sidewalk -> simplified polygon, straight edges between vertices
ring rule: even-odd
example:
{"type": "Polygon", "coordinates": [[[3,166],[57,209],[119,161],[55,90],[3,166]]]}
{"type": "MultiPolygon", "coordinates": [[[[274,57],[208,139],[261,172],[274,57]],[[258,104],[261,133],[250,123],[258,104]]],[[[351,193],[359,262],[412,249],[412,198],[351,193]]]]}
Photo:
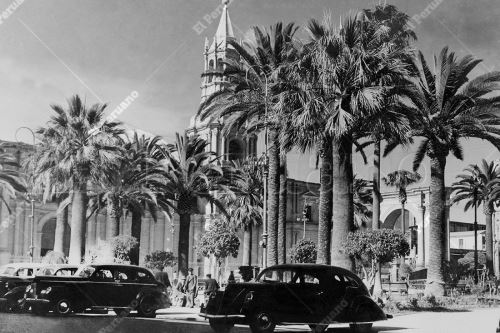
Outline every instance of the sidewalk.
{"type": "Polygon", "coordinates": [[[198,307],[193,308],[181,307],[169,307],[171,308],[157,310],[157,318],[164,319],[177,320],[198,321],[203,322],[206,320],[199,316],[200,308],[198,307]]]}

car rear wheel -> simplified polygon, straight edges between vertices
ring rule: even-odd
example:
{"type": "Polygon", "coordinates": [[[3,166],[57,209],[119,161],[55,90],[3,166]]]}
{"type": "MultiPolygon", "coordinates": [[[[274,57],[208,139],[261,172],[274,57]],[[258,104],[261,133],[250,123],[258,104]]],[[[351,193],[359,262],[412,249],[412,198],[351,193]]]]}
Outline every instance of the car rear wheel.
{"type": "Polygon", "coordinates": [[[258,310],[253,312],[250,319],[250,328],[253,333],[273,333],[276,325],[272,316],[268,311],[258,310]]]}
{"type": "Polygon", "coordinates": [[[212,329],[217,333],[228,333],[234,325],[234,323],[226,321],[226,320],[209,319],[209,323],[212,329]]]}
{"type": "Polygon", "coordinates": [[[310,324],[309,326],[312,332],[320,333],[325,332],[328,328],[328,324],[310,324]]]}
{"type": "Polygon", "coordinates": [[[373,324],[371,323],[362,323],[356,324],[358,323],[354,323],[349,325],[352,332],[355,333],[367,333],[371,332],[371,329],[373,324]]]}
{"type": "Polygon", "coordinates": [[[141,317],[150,318],[155,318],[156,316],[157,303],[156,298],[152,295],[147,295],[142,297],[137,308],[138,313],[141,317]]]}
{"type": "Polygon", "coordinates": [[[70,301],[68,299],[64,298],[63,299],[59,299],[55,304],[54,308],[54,312],[59,315],[68,315],[72,310],[72,305],[70,301]]]}

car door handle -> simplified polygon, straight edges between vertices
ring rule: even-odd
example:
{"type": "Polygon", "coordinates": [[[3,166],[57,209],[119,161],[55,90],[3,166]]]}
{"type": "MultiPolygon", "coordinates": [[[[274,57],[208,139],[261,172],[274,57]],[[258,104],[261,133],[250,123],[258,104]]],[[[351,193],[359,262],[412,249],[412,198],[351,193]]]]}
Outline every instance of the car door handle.
{"type": "Polygon", "coordinates": [[[321,291],[322,292],[316,292],[317,297],[318,296],[321,296],[325,293],[321,291]]]}
{"type": "Polygon", "coordinates": [[[115,284],[115,286],[120,287],[124,286],[122,285],[124,284],[115,284]]]}

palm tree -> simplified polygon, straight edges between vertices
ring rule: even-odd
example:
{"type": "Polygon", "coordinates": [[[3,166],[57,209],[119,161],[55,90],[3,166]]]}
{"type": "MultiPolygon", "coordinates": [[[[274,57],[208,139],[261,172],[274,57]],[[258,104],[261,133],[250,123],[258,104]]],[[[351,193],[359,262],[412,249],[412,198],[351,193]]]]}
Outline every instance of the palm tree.
{"type": "MultiPolygon", "coordinates": [[[[400,50],[389,48],[376,42],[375,31],[367,28],[362,19],[347,18],[340,28],[334,27],[327,16],[323,25],[312,19],[308,28],[311,38],[309,48],[312,53],[312,61],[319,75],[316,85],[306,94],[305,105],[318,102],[323,105],[323,114],[321,123],[325,125],[323,137],[331,137],[332,161],[333,201],[332,216],[334,232],[331,239],[331,256],[332,264],[353,270],[353,260],[342,249],[342,244],[350,231],[354,230],[354,219],[353,196],[350,190],[353,185],[352,159],[353,145],[357,145],[360,131],[368,118],[380,111],[388,92],[386,86],[407,75],[406,65],[402,59],[400,50]]],[[[315,119],[310,113],[319,111],[316,107],[307,109],[303,116],[295,116],[294,119],[315,119]]]]}
{"type": "MultiPolygon", "coordinates": [[[[286,152],[281,152],[278,137],[281,126],[280,109],[280,94],[284,88],[282,75],[283,69],[293,57],[293,47],[292,43],[297,27],[292,23],[285,26],[281,23],[277,23],[269,30],[253,27],[254,38],[242,45],[232,40],[227,41],[241,58],[236,60],[227,59],[225,73],[229,78],[230,86],[210,96],[200,107],[199,115],[203,119],[210,117],[223,120],[227,133],[231,133],[233,129],[250,133],[262,130],[266,125],[269,129],[268,168],[269,172],[268,181],[268,242],[267,246],[268,256],[267,261],[269,266],[277,263],[279,258],[279,251],[283,251],[283,246],[278,247],[278,243],[284,244],[283,240],[278,242],[278,229],[279,221],[285,222],[284,216],[279,220],[280,210],[283,216],[285,202],[279,205],[280,193],[280,157],[286,152]]],[[[282,196],[287,192],[282,192],[282,196]]]]}
{"type": "Polygon", "coordinates": [[[262,224],[263,189],[262,166],[262,160],[254,157],[250,157],[242,161],[233,161],[234,174],[227,178],[228,182],[227,186],[223,186],[223,189],[220,198],[226,205],[230,216],[230,220],[235,227],[243,229],[243,257],[242,266],[251,266],[251,253],[252,227],[262,224]]]}
{"type": "Polygon", "coordinates": [[[38,133],[47,138],[52,143],[53,153],[61,158],[56,166],[47,159],[47,163],[39,166],[40,172],[49,172],[55,168],[62,174],[71,190],[72,201],[71,222],[71,239],[69,257],[70,263],[80,263],[84,252],[86,213],[88,204],[87,189],[90,182],[97,179],[104,169],[117,165],[119,158],[119,149],[117,145],[123,132],[118,122],[102,122],[106,104],[96,104],[90,107],[85,106],[79,96],[75,95],[68,102],[67,110],[58,105],[52,105],[52,109],[56,114],[52,116],[45,127],[39,129],[38,133]]]}
{"type": "MultiPolygon", "coordinates": [[[[435,59],[435,72],[428,66],[421,51],[417,58],[419,73],[418,81],[414,88],[415,92],[411,99],[414,105],[410,136],[417,136],[422,138],[414,158],[413,171],[417,170],[425,156],[429,157],[431,173],[430,190],[430,208],[429,249],[430,249],[426,290],[426,294],[443,295],[444,291],[443,261],[445,257],[444,245],[445,205],[446,196],[444,176],[447,156],[451,153],[459,159],[463,159],[463,149],[460,143],[460,139],[477,138],[485,140],[500,148],[500,131],[496,126],[500,124],[500,118],[495,114],[500,98],[490,95],[497,91],[497,87],[500,80],[500,72],[485,73],[469,81],[469,76],[471,72],[481,61],[468,56],[459,59],[445,47],[435,59]]],[[[397,144],[387,144],[385,153],[391,151],[397,144]]]]}
{"type": "Polygon", "coordinates": [[[0,203],[3,202],[7,208],[10,215],[12,213],[9,204],[10,199],[16,198],[16,193],[22,193],[26,192],[26,185],[24,180],[21,176],[19,172],[20,165],[18,163],[15,157],[6,150],[6,143],[2,142],[0,145],[0,191],[1,189],[0,198],[0,203]]]}
{"type": "Polygon", "coordinates": [[[198,200],[205,200],[214,205],[223,213],[227,215],[223,204],[213,191],[217,189],[215,185],[219,182],[223,183],[223,168],[215,163],[214,152],[207,151],[208,143],[204,140],[197,136],[182,136],[177,133],[175,144],[170,144],[164,149],[162,163],[164,163],[165,173],[167,180],[163,195],[158,197],[158,202],[165,211],[172,211],[178,214],[180,218],[178,254],[178,270],[180,274],[186,275],[188,267],[189,247],[189,234],[191,219],[191,215],[198,212],[198,200]]]}
{"type": "MultiPolygon", "coordinates": [[[[156,198],[164,188],[166,181],[163,168],[158,159],[161,155],[159,142],[162,138],[158,137],[147,138],[143,135],[139,136],[135,131],[131,138],[127,138],[122,146],[122,152],[117,166],[103,171],[99,178],[99,184],[94,187],[97,192],[92,205],[105,206],[107,210],[107,222],[110,237],[118,236],[120,232],[119,227],[124,212],[132,214],[132,220],[131,235],[140,243],[140,235],[142,219],[146,211],[150,212],[152,218],[156,223],[158,203],[156,198]]],[[[139,260],[139,245],[132,251],[131,262],[137,265],[139,260]]]]}
{"type": "MultiPolygon", "coordinates": [[[[474,222],[475,240],[475,259],[477,259],[477,206],[483,204],[483,211],[485,215],[486,227],[486,267],[493,273],[493,241],[492,216],[494,202],[498,200],[500,192],[499,188],[497,187],[500,183],[499,178],[500,174],[496,164],[493,162],[487,162],[484,158],[480,165],[470,165],[464,170],[465,174],[461,174],[456,177],[458,180],[452,184],[452,190],[455,194],[451,201],[452,204],[461,201],[465,201],[464,212],[474,206],[474,210],[475,218],[474,222]]],[[[477,260],[475,260],[476,276],[477,279],[477,260]]]]}

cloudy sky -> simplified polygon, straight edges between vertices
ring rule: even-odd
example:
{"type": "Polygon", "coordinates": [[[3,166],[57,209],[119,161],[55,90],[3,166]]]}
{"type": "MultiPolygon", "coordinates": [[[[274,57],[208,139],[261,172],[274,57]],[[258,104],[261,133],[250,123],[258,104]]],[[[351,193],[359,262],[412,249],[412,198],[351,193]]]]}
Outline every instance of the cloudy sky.
{"type": "MultiPolygon", "coordinates": [[[[47,121],[51,113],[50,103],[64,104],[67,98],[76,93],[86,97],[87,103],[102,102],[109,103],[108,113],[135,90],[140,96],[119,117],[129,127],[172,138],[175,132],[186,128],[199,103],[200,91],[200,74],[203,66],[202,53],[205,37],[212,38],[217,26],[218,18],[211,22],[205,18],[220,6],[219,0],[4,0],[0,0],[0,12],[4,12],[0,23],[0,139],[15,140],[15,130],[21,126],[36,128],[47,121]],[[194,27],[199,21],[206,27],[199,35],[194,27]],[[14,11],[5,12],[14,3],[20,4],[14,11]]],[[[447,44],[460,55],[471,54],[484,60],[476,74],[498,69],[498,55],[500,39],[500,7],[497,0],[441,0],[427,1],[393,0],[393,4],[414,17],[415,29],[419,39],[417,45],[428,57],[447,44]]],[[[230,7],[230,14],[237,37],[243,38],[252,25],[268,26],[278,21],[293,21],[303,26],[310,18],[321,18],[325,12],[330,12],[336,18],[358,9],[373,7],[376,1],[348,0],[234,0],[230,7]]],[[[452,181],[457,172],[469,163],[476,162],[485,156],[491,159],[500,157],[488,144],[471,140],[467,145],[466,160],[461,163],[449,157],[447,181],[452,181]]],[[[313,163],[305,156],[294,156],[290,172],[294,177],[314,179],[318,173],[308,167],[313,163]]],[[[384,171],[391,171],[401,166],[409,169],[414,147],[407,151],[395,153],[383,162],[384,171]]],[[[358,163],[357,172],[363,176],[369,176],[369,169],[358,163]]],[[[29,141],[31,136],[27,132],[19,131],[17,139],[29,141]]]]}

